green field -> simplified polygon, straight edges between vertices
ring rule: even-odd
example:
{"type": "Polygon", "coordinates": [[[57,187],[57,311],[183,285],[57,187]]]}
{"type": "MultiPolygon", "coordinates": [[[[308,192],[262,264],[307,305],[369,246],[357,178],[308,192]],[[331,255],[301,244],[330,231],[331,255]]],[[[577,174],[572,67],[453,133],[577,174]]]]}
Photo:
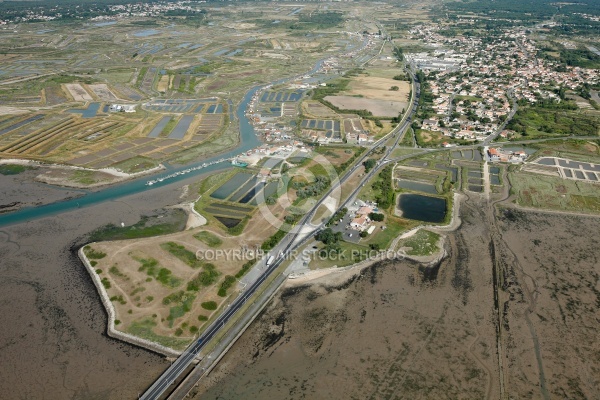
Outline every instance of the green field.
{"type": "Polygon", "coordinates": [[[573,135],[576,136],[598,136],[600,133],[600,118],[596,115],[585,113],[579,110],[561,109],[550,109],[539,107],[524,106],[519,108],[516,114],[506,127],[515,131],[520,134],[522,139],[532,139],[550,137],[557,137],[573,135]]]}
{"type": "Polygon", "coordinates": [[[194,237],[204,243],[210,247],[218,247],[222,244],[222,240],[212,233],[207,231],[201,231],[194,235],[194,237]]]}
{"type": "Polygon", "coordinates": [[[424,229],[420,229],[417,233],[412,236],[401,241],[399,245],[401,247],[410,247],[410,249],[406,251],[406,254],[410,256],[428,256],[434,254],[438,249],[437,245],[441,235],[424,229]]]}
{"type": "Polygon", "coordinates": [[[100,241],[130,239],[164,235],[180,231],[184,229],[187,218],[185,211],[178,209],[173,209],[161,215],[163,217],[159,219],[154,216],[144,216],[136,223],[130,226],[121,227],[113,224],[109,224],[97,229],[90,234],[90,241],[100,241]]]}
{"type": "Polygon", "coordinates": [[[521,206],[545,209],[551,209],[564,211],[583,212],[600,212],[600,187],[598,184],[582,182],[537,174],[533,174],[518,172],[513,172],[509,174],[509,180],[512,186],[511,190],[517,197],[515,203],[521,206]]]}
{"type": "Polygon", "coordinates": [[[27,170],[31,169],[31,167],[21,165],[3,164],[5,165],[0,165],[0,174],[5,175],[16,175],[26,171],[27,170]]]}

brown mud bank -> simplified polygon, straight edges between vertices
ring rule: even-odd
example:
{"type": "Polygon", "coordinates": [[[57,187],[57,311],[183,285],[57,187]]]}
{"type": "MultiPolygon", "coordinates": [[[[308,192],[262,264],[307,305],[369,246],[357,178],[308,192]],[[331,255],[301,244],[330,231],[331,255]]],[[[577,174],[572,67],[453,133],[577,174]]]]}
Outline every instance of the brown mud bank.
{"type": "Polygon", "coordinates": [[[39,169],[30,169],[15,175],[4,175],[0,174],[0,186],[2,190],[0,197],[0,213],[12,212],[25,207],[33,207],[58,201],[62,201],[83,195],[85,191],[77,189],[52,186],[39,182],[35,179],[39,173],[39,169]]]}
{"type": "Polygon", "coordinates": [[[462,227],[449,235],[444,247],[448,257],[441,262],[428,267],[413,261],[381,261],[353,275],[334,274],[287,286],[250,327],[211,373],[191,392],[194,399],[259,398],[393,399],[398,398],[510,398],[598,398],[600,383],[600,342],[596,332],[600,314],[600,252],[597,247],[600,218],[489,207],[478,198],[469,198],[461,209],[462,227]]]}
{"type": "Polygon", "coordinates": [[[600,398],[600,339],[597,333],[600,320],[600,251],[598,247],[598,235],[600,231],[600,218],[584,216],[523,211],[512,209],[501,209],[498,213],[498,224],[502,239],[500,246],[496,246],[496,255],[499,262],[499,283],[501,287],[501,318],[506,359],[507,394],[512,398],[556,398],[585,399],[600,398]]]}
{"type": "Polygon", "coordinates": [[[179,192],[170,187],[155,189],[152,194],[142,193],[118,201],[106,202],[54,216],[20,224],[0,228],[0,310],[5,320],[0,326],[0,377],[0,399],[132,399],[145,390],[168,365],[168,361],[157,354],[112,338],[106,335],[107,316],[90,276],[75,252],[89,240],[89,233],[108,223],[119,226],[122,221],[128,226],[138,223],[141,215],[153,215],[158,205],[180,203],[179,192]]]}
{"type": "Polygon", "coordinates": [[[494,397],[497,392],[496,339],[493,319],[492,264],[488,249],[489,235],[480,210],[468,202],[463,213],[464,223],[458,232],[450,234],[445,247],[448,258],[428,266],[409,260],[391,260],[378,262],[351,276],[336,273],[334,279],[326,276],[298,285],[291,282],[256,320],[211,373],[193,391],[193,398],[210,399],[239,398],[289,398],[367,399],[394,398],[477,398],[494,397]]]}

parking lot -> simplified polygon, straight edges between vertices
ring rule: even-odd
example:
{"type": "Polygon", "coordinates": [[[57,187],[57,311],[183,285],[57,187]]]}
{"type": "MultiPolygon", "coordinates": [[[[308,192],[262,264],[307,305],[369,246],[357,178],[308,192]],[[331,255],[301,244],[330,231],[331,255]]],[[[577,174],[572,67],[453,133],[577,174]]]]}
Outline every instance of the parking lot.
{"type": "Polygon", "coordinates": [[[344,241],[354,243],[359,243],[361,239],[360,235],[360,231],[353,229],[349,228],[352,219],[348,212],[340,223],[339,220],[337,224],[332,224],[331,229],[335,232],[342,232],[344,241]]]}

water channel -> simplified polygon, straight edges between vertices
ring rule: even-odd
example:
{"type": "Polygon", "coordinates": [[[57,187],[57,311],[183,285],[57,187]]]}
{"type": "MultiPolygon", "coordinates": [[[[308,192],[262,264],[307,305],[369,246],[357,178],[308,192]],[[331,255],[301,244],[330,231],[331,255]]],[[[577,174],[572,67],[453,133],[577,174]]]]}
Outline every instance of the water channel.
{"type": "MultiPolygon", "coordinates": [[[[231,167],[230,163],[217,161],[231,158],[257,147],[262,144],[254,128],[246,117],[245,113],[254,95],[268,85],[254,87],[248,91],[236,109],[236,115],[239,122],[240,140],[238,147],[219,155],[186,166],[176,167],[169,166],[167,169],[155,174],[142,177],[122,183],[97,191],[87,193],[82,196],[67,200],[34,207],[29,207],[10,213],[0,215],[0,226],[4,226],[21,223],[70,211],[80,208],[154,189],[184,180],[194,176],[225,169],[231,167]],[[148,180],[164,179],[149,186],[147,184],[148,180]],[[191,169],[190,172],[179,175],[174,174],[191,169]],[[216,163],[199,169],[194,169],[214,162],[216,163]]],[[[323,60],[319,60],[308,75],[312,75],[321,68],[323,60]]],[[[269,85],[276,85],[298,78],[295,76],[291,78],[284,78],[273,82],[269,85]]]]}

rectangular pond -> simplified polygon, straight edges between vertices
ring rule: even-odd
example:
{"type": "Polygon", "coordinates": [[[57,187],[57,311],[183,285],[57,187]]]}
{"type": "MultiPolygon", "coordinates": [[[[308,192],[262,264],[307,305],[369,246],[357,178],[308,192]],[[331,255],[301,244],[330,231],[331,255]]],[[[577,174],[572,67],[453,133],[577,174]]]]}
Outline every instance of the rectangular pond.
{"type": "Polygon", "coordinates": [[[257,195],[249,204],[256,205],[262,204],[267,199],[270,197],[274,196],[277,192],[278,186],[278,182],[269,182],[265,187],[262,194],[257,195]]]}
{"type": "Polygon", "coordinates": [[[232,228],[238,225],[241,221],[241,219],[230,218],[217,216],[215,218],[225,226],[228,228],[232,228]]]}
{"type": "Polygon", "coordinates": [[[138,31],[133,34],[133,36],[138,37],[146,37],[158,34],[161,32],[155,29],[145,29],[147,30],[138,31]]]}
{"type": "Polygon", "coordinates": [[[11,125],[1,130],[0,131],[0,135],[2,135],[6,133],[17,129],[25,125],[40,119],[44,117],[44,115],[40,114],[33,116],[26,119],[17,123],[11,125]]]}
{"type": "Polygon", "coordinates": [[[211,203],[210,206],[214,208],[219,208],[229,210],[236,212],[248,213],[252,211],[252,209],[250,208],[238,206],[227,204],[215,203],[211,203]]]}
{"type": "Polygon", "coordinates": [[[246,193],[256,185],[258,181],[258,177],[253,177],[255,178],[251,179],[242,186],[237,190],[234,193],[230,198],[229,200],[232,202],[238,202],[243,198],[246,193]]]}
{"type": "Polygon", "coordinates": [[[302,95],[302,91],[298,91],[300,92],[295,92],[291,93],[289,97],[286,101],[294,102],[299,101],[302,95]]]}
{"type": "Polygon", "coordinates": [[[194,117],[190,115],[184,115],[173,129],[167,138],[174,139],[183,139],[192,122],[194,117]]]}
{"type": "Polygon", "coordinates": [[[209,114],[221,114],[223,111],[223,105],[221,104],[214,104],[209,106],[206,112],[209,114]]]}
{"type": "Polygon", "coordinates": [[[462,157],[462,155],[460,151],[452,151],[451,153],[451,157],[454,159],[461,159],[462,157]]]}
{"type": "Polygon", "coordinates": [[[263,168],[270,169],[274,168],[282,162],[282,160],[277,158],[270,158],[268,159],[267,159],[263,166],[263,168]]]}
{"type": "Polygon", "coordinates": [[[265,182],[259,182],[256,186],[249,191],[239,202],[243,204],[247,203],[257,195],[262,189],[266,184],[265,182]]]}
{"type": "Polygon", "coordinates": [[[106,21],[104,22],[100,22],[92,24],[93,25],[97,27],[102,27],[107,26],[114,25],[118,22],[116,21],[106,21]]]}
{"type": "Polygon", "coordinates": [[[235,175],[213,192],[210,196],[217,199],[224,199],[228,197],[237,189],[241,186],[253,176],[252,174],[240,172],[235,175]]]}
{"type": "Polygon", "coordinates": [[[230,217],[238,219],[244,218],[247,214],[247,213],[236,212],[222,208],[218,207],[219,208],[213,207],[205,207],[203,211],[209,213],[215,216],[223,216],[230,217]]]}
{"type": "Polygon", "coordinates": [[[157,138],[171,119],[171,117],[169,116],[165,116],[158,122],[148,135],[147,137],[153,138],[157,138]]]}
{"type": "Polygon", "coordinates": [[[397,181],[398,187],[411,190],[418,191],[430,194],[437,194],[437,191],[435,185],[427,183],[413,181],[400,179],[397,181]]]}
{"type": "Polygon", "coordinates": [[[72,109],[68,111],[71,113],[77,113],[81,114],[83,118],[90,118],[95,117],[97,113],[100,108],[101,103],[91,103],[88,107],[87,109],[72,109]]]}
{"type": "Polygon", "coordinates": [[[557,163],[555,163],[555,158],[543,157],[536,161],[536,163],[543,165],[553,166],[557,163]]]}
{"type": "Polygon", "coordinates": [[[308,154],[304,153],[305,154],[300,153],[292,157],[287,158],[287,161],[291,163],[297,164],[302,162],[306,159],[308,158],[308,154]]]}
{"type": "Polygon", "coordinates": [[[398,205],[399,208],[402,212],[402,217],[405,218],[427,222],[438,223],[444,221],[446,214],[446,200],[442,198],[413,194],[403,194],[399,196],[398,205]]]}

